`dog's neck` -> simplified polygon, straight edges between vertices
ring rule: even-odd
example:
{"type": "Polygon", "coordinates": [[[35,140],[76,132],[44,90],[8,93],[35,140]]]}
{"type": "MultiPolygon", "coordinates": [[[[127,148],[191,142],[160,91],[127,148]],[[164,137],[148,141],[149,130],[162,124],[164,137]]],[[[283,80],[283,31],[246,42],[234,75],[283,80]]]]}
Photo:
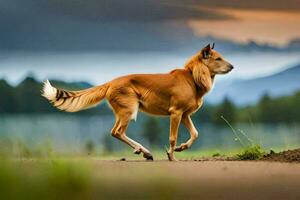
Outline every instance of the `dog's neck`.
{"type": "Polygon", "coordinates": [[[212,87],[214,80],[215,75],[212,75],[209,70],[207,66],[202,62],[197,59],[199,58],[194,58],[192,59],[183,67],[191,73],[194,80],[195,84],[201,93],[204,94],[208,92],[209,92],[212,87]]]}

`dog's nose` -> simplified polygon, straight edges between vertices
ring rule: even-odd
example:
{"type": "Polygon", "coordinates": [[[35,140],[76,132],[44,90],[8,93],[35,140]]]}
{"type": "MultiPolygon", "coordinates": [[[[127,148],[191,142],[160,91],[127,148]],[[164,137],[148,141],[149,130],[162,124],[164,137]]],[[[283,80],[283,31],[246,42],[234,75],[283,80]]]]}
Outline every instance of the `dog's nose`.
{"type": "Polygon", "coordinates": [[[230,64],[229,67],[231,70],[234,69],[234,66],[230,64]]]}

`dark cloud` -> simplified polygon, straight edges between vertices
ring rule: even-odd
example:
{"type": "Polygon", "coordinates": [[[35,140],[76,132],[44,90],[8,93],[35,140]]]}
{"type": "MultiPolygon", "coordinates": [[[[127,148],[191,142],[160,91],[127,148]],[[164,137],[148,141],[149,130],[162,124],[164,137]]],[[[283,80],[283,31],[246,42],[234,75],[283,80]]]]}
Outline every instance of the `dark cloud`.
{"type": "Polygon", "coordinates": [[[53,13],[75,17],[82,19],[88,19],[105,22],[125,21],[134,22],[157,22],[169,20],[201,19],[220,19],[229,18],[231,17],[210,10],[209,12],[200,7],[205,6],[226,7],[256,9],[280,9],[285,10],[290,9],[294,10],[300,8],[299,0],[253,0],[249,1],[245,0],[198,0],[63,0],[65,1],[57,0],[49,0],[47,3],[49,10],[53,13]]]}
{"type": "Polygon", "coordinates": [[[178,48],[187,39],[195,39],[196,38],[191,31],[181,22],[179,22],[175,25],[169,21],[182,21],[186,19],[223,19],[228,17],[214,12],[210,12],[191,6],[188,4],[184,5],[176,1],[140,0],[30,0],[1,0],[0,5],[0,49],[5,50],[61,50],[65,51],[76,50],[111,50],[134,51],[151,50],[155,51],[160,50],[170,50],[178,48]]]}
{"type": "Polygon", "coordinates": [[[67,18],[71,20],[89,20],[106,23],[119,22],[158,22],[171,20],[202,19],[220,19],[229,18],[229,16],[215,12],[205,10],[188,0],[184,4],[183,1],[173,0],[158,1],[160,0],[62,0],[2,0],[0,3],[0,14],[11,18],[12,20],[16,18],[26,18],[34,20],[37,19],[41,19],[45,20],[52,17],[67,18]]]}
{"type": "Polygon", "coordinates": [[[0,50],[61,50],[65,51],[76,50],[105,50],[139,51],[148,50],[152,51],[163,50],[171,50],[182,48],[183,44],[193,44],[200,40],[192,32],[189,28],[185,26],[184,21],[190,19],[207,20],[230,19],[230,17],[216,12],[208,11],[199,7],[204,6],[248,7],[255,8],[268,8],[272,9],[279,8],[281,4],[283,8],[299,8],[300,6],[295,4],[296,0],[287,0],[281,3],[277,0],[245,1],[225,0],[221,1],[211,0],[203,0],[199,1],[189,0],[165,0],[161,1],[157,0],[0,0],[0,50]]]}
{"type": "Polygon", "coordinates": [[[53,11],[61,14],[84,19],[90,19],[105,22],[117,22],[121,21],[132,22],[158,22],[168,20],[181,20],[193,18],[202,19],[216,19],[225,18],[229,16],[219,14],[216,12],[209,12],[202,10],[197,6],[193,6],[193,3],[188,1],[169,0],[165,1],[157,0],[75,0],[53,0],[48,3],[49,7],[53,11]]]}

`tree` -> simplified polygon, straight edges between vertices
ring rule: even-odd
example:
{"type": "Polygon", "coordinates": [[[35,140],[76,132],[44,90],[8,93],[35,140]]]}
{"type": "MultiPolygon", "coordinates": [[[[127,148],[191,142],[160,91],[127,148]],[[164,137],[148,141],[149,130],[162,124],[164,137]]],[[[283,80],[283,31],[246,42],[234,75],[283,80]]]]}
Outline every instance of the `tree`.
{"type": "Polygon", "coordinates": [[[230,123],[235,123],[237,119],[236,116],[236,109],[235,105],[231,102],[229,98],[226,97],[223,101],[216,109],[213,116],[213,122],[217,124],[218,125],[225,125],[225,123],[223,119],[220,117],[222,116],[230,123]]]}
{"type": "Polygon", "coordinates": [[[267,93],[263,95],[258,104],[259,113],[258,117],[260,122],[268,122],[273,121],[274,113],[272,111],[272,100],[268,94],[267,93]]]}
{"type": "Polygon", "coordinates": [[[88,155],[94,154],[95,150],[95,145],[93,141],[92,140],[88,140],[87,142],[86,140],[85,146],[85,150],[88,155]]]}
{"type": "Polygon", "coordinates": [[[16,107],[16,100],[14,96],[14,88],[8,84],[5,80],[0,80],[0,113],[11,113],[15,112],[17,108],[16,107]]]}
{"type": "MultiPolygon", "coordinates": [[[[58,113],[59,111],[50,104],[48,100],[47,100],[41,96],[41,91],[43,84],[35,79],[33,75],[28,76],[16,86],[14,87],[10,85],[4,80],[0,80],[0,114],[5,113],[58,113]]],[[[57,81],[53,80],[52,82],[54,86],[73,90],[83,89],[90,86],[92,86],[87,83],[81,82],[65,83],[67,82],[57,81]]],[[[106,104],[101,104],[99,109],[96,108],[77,113],[75,114],[92,114],[111,115],[111,111],[106,104]]]]}
{"type": "Polygon", "coordinates": [[[103,146],[103,151],[109,153],[114,151],[113,138],[110,133],[106,133],[102,136],[101,141],[101,142],[103,146]]]}
{"type": "Polygon", "coordinates": [[[151,146],[158,146],[160,143],[160,135],[162,131],[162,127],[161,126],[158,118],[151,117],[147,117],[146,121],[144,123],[143,128],[144,126],[143,134],[144,136],[148,141],[151,146]]]}
{"type": "Polygon", "coordinates": [[[195,123],[196,121],[205,122],[210,122],[212,121],[214,116],[213,115],[215,108],[215,107],[206,103],[193,115],[194,120],[195,118],[195,123]]]}

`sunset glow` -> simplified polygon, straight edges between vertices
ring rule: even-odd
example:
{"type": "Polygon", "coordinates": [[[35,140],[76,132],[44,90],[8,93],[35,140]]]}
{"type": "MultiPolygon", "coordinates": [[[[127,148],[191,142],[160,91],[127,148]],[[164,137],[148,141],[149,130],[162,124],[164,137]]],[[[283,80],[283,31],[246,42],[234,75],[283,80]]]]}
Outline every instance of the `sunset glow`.
{"type": "Polygon", "coordinates": [[[235,19],[229,20],[189,20],[187,23],[190,28],[194,31],[194,34],[200,37],[203,36],[208,36],[208,35],[216,37],[245,43],[251,40],[255,41],[259,43],[266,43],[278,45],[280,46],[285,45],[292,39],[300,37],[300,12],[275,11],[255,10],[229,9],[217,9],[221,13],[229,15],[235,19]]]}

